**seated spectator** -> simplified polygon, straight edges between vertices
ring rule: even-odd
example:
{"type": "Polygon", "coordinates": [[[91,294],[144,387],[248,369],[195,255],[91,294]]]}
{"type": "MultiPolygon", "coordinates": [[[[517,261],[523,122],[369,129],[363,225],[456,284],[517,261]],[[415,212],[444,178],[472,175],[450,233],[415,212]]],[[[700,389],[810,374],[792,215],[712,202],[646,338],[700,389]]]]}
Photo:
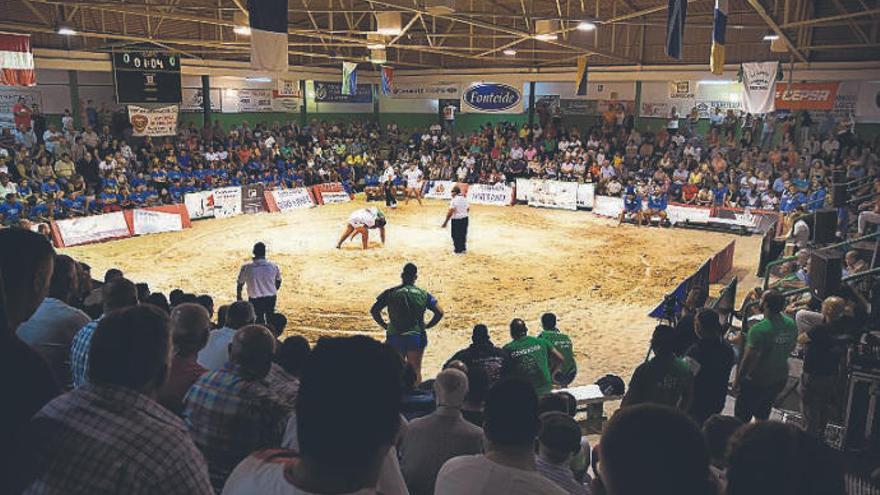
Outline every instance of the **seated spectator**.
{"type": "Polygon", "coordinates": [[[16,331],[17,336],[23,341],[38,350],[48,361],[56,377],[65,389],[72,388],[72,380],[69,360],[71,343],[75,334],[91,320],[85,313],[71,306],[77,295],[78,278],[76,262],[70,257],[65,255],[56,255],[48,295],[29,319],[21,324],[16,331]]]}
{"type": "MultiPolygon", "coordinates": [[[[230,305],[226,313],[225,326],[210,332],[207,345],[198,353],[198,363],[209,370],[213,371],[221,369],[229,360],[229,345],[238,329],[254,323],[256,319],[254,309],[250,302],[244,301],[238,301],[230,305]]],[[[172,298],[178,301],[183,295],[182,291],[181,294],[172,298]]],[[[172,307],[176,305],[172,301],[172,307]]]]}
{"type": "Polygon", "coordinates": [[[303,371],[302,384],[296,410],[296,428],[299,432],[298,451],[265,450],[256,452],[245,459],[233,472],[225,486],[224,495],[330,494],[401,493],[381,488],[381,474],[400,428],[399,404],[402,390],[399,378],[401,371],[400,360],[391,349],[364,335],[350,338],[326,338],[319,340],[303,371]],[[351,414],[351,404],[357,404],[357,414],[351,414]]]}
{"type": "Polygon", "coordinates": [[[540,428],[536,466],[541,475],[550,480],[571,495],[589,495],[590,491],[587,486],[576,480],[571,467],[571,462],[581,449],[581,431],[574,419],[563,412],[546,412],[540,416],[540,428]]]}
{"type": "Polygon", "coordinates": [[[708,447],[710,458],[710,470],[719,486],[719,493],[723,493],[726,489],[726,471],[727,465],[726,456],[730,439],[737,430],[743,426],[743,422],[734,416],[725,416],[718,414],[713,414],[703,423],[702,430],[704,436],[708,447]]]}
{"type": "Polygon", "coordinates": [[[184,397],[184,418],[193,440],[205,456],[207,461],[212,485],[217,492],[221,491],[228,476],[240,461],[256,450],[266,448],[280,447],[286,420],[290,410],[270,389],[264,379],[269,371],[274,350],[274,338],[264,326],[248,325],[237,331],[229,346],[229,362],[220,369],[207,373],[197,380],[184,397]]]}
{"type": "Polygon", "coordinates": [[[719,314],[712,309],[700,309],[694,320],[695,331],[699,339],[687,352],[685,359],[694,374],[694,397],[688,412],[700,426],[710,416],[721,412],[724,408],[732,368],[735,363],[735,356],[732,346],[723,337],[719,314]]]}
{"type": "Polygon", "coordinates": [[[291,408],[295,406],[299,388],[301,372],[311,351],[308,341],[300,336],[291,336],[277,346],[272,365],[266,379],[271,389],[283,402],[291,408]]]}
{"type": "Polygon", "coordinates": [[[505,350],[509,352],[511,357],[511,376],[516,376],[524,379],[531,383],[538,395],[548,394],[552,388],[552,376],[563,362],[565,358],[548,341],[526,335],[528,330],[524,321],[517,317],[510,322],[510,335],[513,340],[504,346],[505,350]]]}
{"type": "Polygon", "coordinates": [[[460,361],[464,363],[469,373],[485,373],[488,389],[503,377],[503,373],[510,368],[510,357],[507,351],[494,345],[491,340],[487,326],[483,324],[476,324],[472,332],[472,342],[470,346],[455,353],[447,362],[460,361]]]}
{"type": "Polygon", "coordinates": [[[533,385],[520,379],[508,379],[498,383],[490,390],[486,401],[485,434],[487,441],[487,454],[456,457],[445,463],[438,474],[435,489],[436,495],[467,495],[471,494],[492,495],[524,495],[529,494],[562,495],[567,493],[538,472],[535,462],[534,447],[538,431],[537,400],[533,385]]]}
{"type": "Polygon", "coordinates": [[[32,232],[20,229],[0,229],[0,341],[0,381],[0,389],[7,399],[4,403],[0,431],[0,451],[5,462],[0,463],[0,486],[11,492],[19,492],[28,483],[34,464],[22,454],[27,452],[27,442],[21,437],[31,417],[42,407],[62,391],[49,365],[39,353],[16,336],[14,330],[23,322],[29,319],[41,304],[47,290],[53,270],[55,253],[51,245],[44,237],[32,232]]]}
{"type": "Polygon", "coordinates": [[[777,495],[781,494],[814,495],[845,495],[843,468],[839,455],[814,437],[790,425],[769,421],[759,421],[747,425],[737,431],[732,437],[728,448],[727,495],[777,495]]]}
{"type": "Polygon", "coordinates": [[[406,420],[410,420],[427,415],[434,411],[435,407],[435,397],[431,391],[419,387],[417,380],[415,371],[411,364],[407,363],[403,369],[402,381],[404,389],[401,406],[401,413],[406,420]]]}
{"type": "Polygon", "coordinates": [[[183,399],[189,389],[207,370],[196,362],[198,353],[206,345],[210,328],[210,323],[208,312],[200,305],[189,303],[185,303],[175,307],[170,316],[173,348],[171,364],[167,380],[158,393],[158,402],[176,414],[183,414],[183,399]]]}
{"type": "Polygon", "coordinates": [[[38,459],[39,475],[25,493],[95,493],[212,494],[204,459],[187,434],[182,421],[150,398],[165,380],[170,353],[169,321],[162,312],[150,306],[129,307],[108,315],[100,321],[92,339],[89,383],[52,401],[36,414],[32,422],[32,442],[38,459]]]}
{"type": "Polygon", "coordinates": [[[116,279],[123,278],[124,274],[121,270],[114,268],[106,270],[104,277],[103,284],[99,283],[94,283],[95,287],[91,291],[83,300],[83,305],[84,309],[93,319],[97,319],[103,313],[102,288],[105,285],[116,279]]]}
{"type": "Polygon", "coordinates": [[[693,399],[694,376],[691,369],[685,361],[674,354],[675,339],[673,328],[666,325],[659,325],[655,328],[651,341],[651,345],[654,355],[650,360],[639,365],[634,372],[621,403],[621,408],[638,404],[647,403],[661,404],[687,411],[693,399]]]}
{"type": "MultiPolygon", "coordinates": [[[[541,397],[538,408],[539,416],[547,412],[561,412],[573,418],[577,415],[577,400],[571,393],[558,391],[541,397]]],[[[591,461],[591,447],[587,436],[581,434],[580,441],[580,448],[578,452],[573,455],[570,461],[569,466],[574,475],[574,478],[580,483],[589,487],[591,479],[588,473],[591,461]]]]}
{"type": "Polygon", "coordinates": [[[437,402],[437,410],[429,415],[414,420],[408,424],[400,445],[401,469],[411,495],[433,495],[437,474],[445,462],[456,456],[479,454],[483,452],[483,433],[482,429],[466,421],[461,414],[461,408],[468,389],[467,375],[456,369],[445,369],[438,374],[433,386],[437,402]]]}
{"type": "Polygon", "coordinates": [[[558,371],[554,373],[552,378],[555,385],[565,387],[572,383],[577,373],[577,365],[574,358],[572,341],[569,336],[559,331],[557,327],[557,319],[555,313],[546,313],[541,316],[542,327],[542,331],[538,336],[539,339],[543,339],[551,343],[558,352],[562,355],[564,359],[558,371]]]}
{"type": "Polygon", "coordinates": [[[696,424],[683,413],[670,407],[656,404],[644,404],[638,406],[621,409],[606,423],[600,443],[597,447],[598,461],[598,477],[593,486],[594,492],[610,495],[680,494],[697,495],[717,495],[717,487],[710,477],[709,458],[704,438],[696,424]],[[675,455],[670,455],[670,450],[674,445],[675,455]]]}
{"type": "MultiPolygon", "coordinates": [[[[77,332],[72,341],[70,353],[70,364],[72,375],[73,387],[79,387],[88,382],[90,360],[89,355],[91,343],[94,333],[102,317],[98,318],[88,323],[77,332]]],[[[105,315],[115,311],[137,305],[138,303],[136,285],[129,280],[121,277],[112,279],[101,287],[101,299],[103,306],[103,314],[105,315]]]]}

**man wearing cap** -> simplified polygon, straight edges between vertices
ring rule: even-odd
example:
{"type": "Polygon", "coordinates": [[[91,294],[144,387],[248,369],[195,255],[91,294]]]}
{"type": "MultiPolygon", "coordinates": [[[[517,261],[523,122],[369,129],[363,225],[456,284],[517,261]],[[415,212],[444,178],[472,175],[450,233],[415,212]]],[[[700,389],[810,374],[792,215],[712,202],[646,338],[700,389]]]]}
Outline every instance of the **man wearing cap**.
{"type": "Polygon", "coordinates": [[[571,495],[586,495],[590,493],[586,486],[575,479],[570,463],[573,457],[581,451],[581,431],[575,420],[563,412],[555,411],[550,411],[540,415],[540,426],[538,438],[538,451],[535,461],[538,472],[546,478],[565,490],[571,495]]]}
{"type": "Polygon", "coordinates": [[[455,353],[447,362],[462,361],[470,372],[479,370],[486,375],[487,380],[486,389],[490,388],[501,379],[505,371],[509,370],[511,361],[509,352],[494,345],[490,338],[487,326],[483,324],[478,324],[473,327],[472,342],[470,346],[455,353]]]}
{"type": "Polygon", "coordinates": [[[236,293],[238,302],[242,300],[242,289],[247,285],[248,299],[253,305],[257,323],[266,323],[268,316],[274,313],[277,300],[277,292],[282,283],[281,272],[278,266],[266,259],[266,247],[264,243],[259,242],[253,245],[253,261],[242,266],[238,277],[236,293]]]}
{"type": "Polygon", "coordinates": [[[450,207],[442,226],[444,229],[451,219],[451,236],[453,241],[455,254],[462,254],[466,253],[467,234],[469,222],[469,206],[466,197],[462,195],[459,186],[457,185],[453,187],[451,192],[453,197],[450,203],[450,207]]]}

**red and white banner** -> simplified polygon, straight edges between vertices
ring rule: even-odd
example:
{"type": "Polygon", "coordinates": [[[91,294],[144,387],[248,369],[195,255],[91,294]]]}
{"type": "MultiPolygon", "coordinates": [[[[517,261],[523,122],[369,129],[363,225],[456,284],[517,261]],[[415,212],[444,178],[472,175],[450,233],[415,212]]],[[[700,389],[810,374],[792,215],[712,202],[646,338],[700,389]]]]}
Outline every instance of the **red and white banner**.
{"type": "Polygon", "coordinates": [[[312,191],[315,199],[319,205],[350,202],[351,198],[347,192],[343,189],[342,184],[338,183],[331,183],[319,184],[312,187],[312,191]]]}
{"type": "Polygon", "coordinates": [[[836,100],[840,83],[836,82],[820,83],[794,83],[790,86],[786,83],[776,83],[775,104],[776,110],[831,110],[836,100]]]}
{"type": "Polygon", "coordinates": [[[0,33],[0,85],[7,86],[36,86],[36,81],[30,35],[0,33]]]}
{"type": "Polygon", "coordinates": [[[297,188],[274,190],[265,192],[265,199],[268,211],[273,212],[277,212],[290,211],[298,209],[315,207],[315,203],[308,188],[302,187],[297,188]]]}
{"type": "Polygon", "coordinates": [[[132,212],[132,230],[134,235],[141,235],[175,231],[179,231],[183,229],[183,222],[180,213],[174,213],[159,211],[152,211],[144,209],[137,209],[132,212]]]}
{"type": "Polygon", "coordinates": [[[188,193],[184,195],[184,204],[190,218],[194,219],[209,218],[214,217],[214,204],[213,191],[210,190],[206,191],[201,191],[193,193],[188,193]]]}
{"type": "Polygon", "coordinates": [[[123,211],[63,220],[53,222],[53,232],[57,233],[55,240],[59,247],[72,246],[116,238],[129,237],[131,234],[123,211]]]}
{"type": "Polygon", "coordinates": [[[494,185],[480,184],[471,184],[467,190],[467,198],[470,203],[505,206],[512,205],[514,201],[514,188],[503,183],[499,183],[494,185]]]}

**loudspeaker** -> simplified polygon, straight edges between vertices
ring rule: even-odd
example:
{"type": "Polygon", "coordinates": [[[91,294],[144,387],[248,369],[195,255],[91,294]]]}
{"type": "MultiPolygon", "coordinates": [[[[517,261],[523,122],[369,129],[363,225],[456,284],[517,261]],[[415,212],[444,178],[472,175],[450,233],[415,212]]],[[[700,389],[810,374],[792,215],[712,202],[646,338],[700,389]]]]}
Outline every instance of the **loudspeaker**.
{"type": "Polygon", "coordinates": [[[842,274],[843,254],[836,250],[828,252],[813,252],[810,260],[809,277],[811,293],[820,300],[823,300],[830,295],[837,291],[841,283],[842,274]]]}
{"type": "Polygon", "coordinates": [[[817,210],[814,214],[814,220],[812,228],[812,241],[814,245],[820,245],[834,242],[836,238],[837,218],[837,210],[833,208],[825,208],[817,210]]]}
{"type": "Polygon", "coordinates": [[[849,199],[849,195],[847,185],[844,183],[832,183],[832,204],[834,208],[845,207],[849,199]]]}
{"type": "Polygon", "coordinates": [[[846,182],[846,168],[835,168],[832,172],[832,183],[842,183],[846,182]]]}
{"type": "Polygon", "coordinates": [[[849,382],[845,418],[845,447],[847,451],[877,453],[880,449],[880,406],[880,377],[875,373],[852,372],[849,382]]]}

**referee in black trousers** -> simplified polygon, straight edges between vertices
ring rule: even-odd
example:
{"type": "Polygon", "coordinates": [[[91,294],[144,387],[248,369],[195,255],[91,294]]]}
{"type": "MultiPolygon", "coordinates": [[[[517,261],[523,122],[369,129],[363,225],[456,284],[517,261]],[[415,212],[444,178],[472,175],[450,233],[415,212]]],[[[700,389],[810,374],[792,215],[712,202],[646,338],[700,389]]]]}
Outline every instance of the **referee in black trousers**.
{"type": "Polygon", "coordinates": [[[468,230],[469,220],[468,216],[469,212],[469,205],[467,200],[461,193],[460,187],[456,185],[452,189],[451,193],[453,197],[450,203],[450,207],[442,226],[445,228],[451,219],[451,234],[454,246],[454,254],[462,254],[466,253],[467,234],[468,230]]]}

